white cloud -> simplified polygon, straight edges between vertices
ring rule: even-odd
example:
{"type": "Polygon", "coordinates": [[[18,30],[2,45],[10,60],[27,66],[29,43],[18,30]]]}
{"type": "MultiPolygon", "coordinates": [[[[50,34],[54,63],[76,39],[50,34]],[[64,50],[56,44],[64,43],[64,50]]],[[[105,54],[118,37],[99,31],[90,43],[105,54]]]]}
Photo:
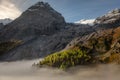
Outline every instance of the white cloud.
{"type": "Polygon", "coordinates": [[[18,10],[20,9],[17,9],[14,3],[11,2],[14,0],[0,0],[0,19],[9,18],[14,19],[20,15],[22,13],[18,10]]]}
{"type": "Polygon", "coordinates": [[[89,19],[87,20],[83,19],[79,21],[74,22],[77,24],[83,24],[94,25],[94,23],[95,19],[89,19]]]}

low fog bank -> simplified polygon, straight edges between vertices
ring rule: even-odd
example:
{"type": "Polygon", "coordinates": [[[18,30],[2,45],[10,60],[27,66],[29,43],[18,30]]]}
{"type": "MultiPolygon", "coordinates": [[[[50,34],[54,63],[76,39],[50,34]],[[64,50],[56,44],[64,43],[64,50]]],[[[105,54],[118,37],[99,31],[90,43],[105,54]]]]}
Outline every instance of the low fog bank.
{"type": "Polygon", "coordinates": [[[23,61],[15,62],[11,62],[7,63],[9,62],[0,63],[0,80],[120,80],[120,66],[112,64],[108,65],[101,65],[91,66],[85,67],[87,66],[81,66],[74,68],[71,69],[66,72],[65,71],[61,71],[57,69],[53,69],[41,68],[37,69],[39,68],[32,67],[33,62],[34,63],[36,63],[40,60],[34,60],[30,61],[23,61]]]}

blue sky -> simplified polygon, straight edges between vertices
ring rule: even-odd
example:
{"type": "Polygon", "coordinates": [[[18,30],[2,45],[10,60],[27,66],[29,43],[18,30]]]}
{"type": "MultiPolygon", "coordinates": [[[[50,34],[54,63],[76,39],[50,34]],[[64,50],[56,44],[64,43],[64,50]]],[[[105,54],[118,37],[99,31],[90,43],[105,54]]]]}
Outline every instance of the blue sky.
{"type": "MultiPolygon", "coordinates": [[[[49,3],[53,8],[59,12],[64,16],[66,21],[69,22],[73,22],[77,21],[81,19],[93,19],[99,16],[101,16],[108,12],[108,11],[112,10],[116,8],[120,8],[120,0],[6,0],[7,1],[11,1],[16,7],[17,8],[22,12],[23,11],[32,5],[39,1],[45,1],[49,3]]],[[[2,0],[4,1],[6,1],[4,0],[2,0]]]]}
{"type": "Polygon", "coordinates": [[[81,19],[90,19],[95,18],[104,14],[111,10],[116,8],[120,8],[120,0],[66,0],[62,1],[64,0],[60,0],[58,1],[60,2],[56,2],[59,0],[56,1],[53,2],[55,3],[51,3],[56,9],[57,10],[63,14],[63,15],[66,19],[66,21],[73,22],[77,21],[81,19]]]}

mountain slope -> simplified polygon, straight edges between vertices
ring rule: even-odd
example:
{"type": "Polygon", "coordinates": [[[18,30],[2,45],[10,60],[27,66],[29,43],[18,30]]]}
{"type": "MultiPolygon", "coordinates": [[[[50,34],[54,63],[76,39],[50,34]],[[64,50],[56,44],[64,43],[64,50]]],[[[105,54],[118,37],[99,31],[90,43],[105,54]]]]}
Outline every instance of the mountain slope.
{"type": "Polygon", "coordinates": [[[66,50],[71,49],[77,47],[82,50],[85,51],[90,55],[96,57],[100,57],[101,59],[101,55],[103,59],[107,59],[106,58],[111,56],[112,54],[116,54],[120,55],[120,42],[119,44],[120,38],[120,27],[116,27],[118,28],[104,30],[100,30],[96,32],[90,34],[86,36],[80,37],[77,38],[72,41],[68,45],[65,49],[66,50]]]}
{"type": "MultiPolygon", "coordinates": [[[[71,40],[74,44],[74,40],[72,39],[79,37],[79,38],[77,41],[77,43],[79,43],[79,39],[83,41],[83,45],[82,43],[81,46],[86,44],[90,41],[88,39],[88,42],[85,40],[90,38],[93,39],[89,36],[96,35],[95,38],[98,37],[103,34],[102,32],[108,29],[105,28],[112,29],[112,27],[111,26],[101,26],[102,22],[93,26],[85,25],[81,25],[70,23],[66,23],[62,15],[56,11],[52,8],[50,6],[48,3],[40,2],[37,3],[25,11],[22,15],[12,22],[8,24],[1,30],[0,37],[0,43],[8,43],[8,44],[15,41],[20,42],[18,41],[22,42],[20,44],[16,44],[15,47],[10,48],[12,47],[10,46],[6,48],[8,48],[6,52],[0,56],[0,60],[16,60],[29,59],[33,59],[37,58],[44,57],[55,52],[57,52],[63,50],[67,45],[67,44],[71,42],[71,40]]],[[[103,47],[98,48],[99,46],[97,47],[97,51],[98,53],[101,49],[103,53],[104,51],[105,53],[106,49],[109,49],[109,44],[105,44],[105,48],[103,43],[102,41],[102,43],[98,43],[98,44],[102,44],[103,47]]],[[[89,45],[86,47],[89,48],[88,51],[92,49],[94,49],[91,51],[96,52],[93,46],[89,45]]],[[[118,25],[120,24],[115,22],[115,21],[111,23],[110,24],[113,25],[115,24],[118,25]]],[[[70,46],[69,45],[68,49],[71,47],[75,45],[73,44],[69,44],[70,46]]],[[[114,28],[119,27],[117,26],[113,27],[114,28]]],[[[112,39],[108,39],[108,41],[110,40],[112,39]]],[[[120,19],[117,19],[118,20],[116,21],[120,20],[120,19]]],[[[109,25],[109,22],[108,24],[106,25],[109,25]]],[[[104,41],[104,36],[103,39],[104,41]]],[[[106,16],[105,18],[107,18],[106,16]]],[[[75,42],[76,44],[76,41],[75,42]]]]}
{"type": "MultiPolygon", "coordinates": [[[[87,35],[77,37],[70,42],[66,47],[66,48],[59,52],[49,55],[46,57],[41,61],[37,64],[37,66],[42,67],[48,66],[51,67],[56,67],[61,69],[65,69],[71,67],[73,67],[79,65],[93,64],[104,63],[115,63],[120,64],[120,23],[116,23],[120,21],[120,19],[119,17],[115,17],[117,11],[118,16],[120,12],[116,10],[113,10],[111,16],[114,16],[109,19],[107,18],[109,17],[102,17],[101,20],[103,19],[107,20],[108,23],[104,24],[104,21],[99,23],[93,27],[91,28],[94,28],[94,31],[91,33],[87,35]],[[115,26],[115,25],[119,25],[119,26],[115,26]],[[114,21],[110,21],[113,20],[114,18],[114,21]],[[104,25],[100,25],[102,24],[103,24],[104,25]],[[113,13],[114,12],[116,13],[113,13]]],[[[105,15],[109,15],[111,13],[109,13],[105,15]]]]}
{"type": "Polygon", "coordinates": [[[62,50],[72,39],[78,36],[82,36],[90,33],[94,30],[89,28],[91,27],[82,25],[67,24],[61,14],[52,9],[48,3],[39,2],[31,7],[22,14],[21,16],[11,23],[5,26],[1,33],[0,38],[1,43],[3,42],[18,41],[22,41],[22,44],[18,45],[16,48],[10,50],[0,57],[1,60],[13,60],[28,59],[32,59],[36,58],[43,57],[51,53],[62,50]]]}
{"type": "Polygon", "coordinates": [[[70,67],[73,67],[79,65],[93,64],[104,63],[109,63],[113,62],[119,64],[120,64],[120,27],[114,29],[102,30],[101,32],[101,30],[90,34],[82,37],[79,37],[70,42],[65,49],[59,52],[49,55],[46,57],[41,61],[37,64],[37,66],[42,67],[48,66],[50,67],[54,67],[62,69],[66,69],[70,67]]]}

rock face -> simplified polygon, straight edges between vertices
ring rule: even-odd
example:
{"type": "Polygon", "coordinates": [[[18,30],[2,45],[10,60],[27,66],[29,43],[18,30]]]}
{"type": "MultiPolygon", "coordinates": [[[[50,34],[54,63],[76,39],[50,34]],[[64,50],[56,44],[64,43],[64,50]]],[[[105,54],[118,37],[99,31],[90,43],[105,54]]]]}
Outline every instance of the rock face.
{"type": "Polygon", "coordinates": [[[114,27],[118,27],[120,24],[120,9],[115,9],[109,12],[105,15],[97,18],[94,23],[96,24],[96,26],[103,27],[106,28],[104,27],[108,28],[109,25],[109,28],[114,27]]]}
{"type": "Polygon", "coordinates": [[[4,27],[3,23],[0,23],[0,30],[4,27]]]}
{"type": "Polygon", "coordinates": [[[112,55],[113,54],[119,54],[120,56],[120,27],[116,27],[118,28],[113,28],[105,30],[100,30],[92,33],[88,35],[82,37],[78,37],[74,39],[74,40],[69,43],[65,49],[66,50],[71,49],[76,47],[80,47],[78,48],[80,49],[87,52],[89,54],[95,57],[97,56],[98,57],[102,55],[105,57],[103,58],[106,58],[112,55]]]}
{"type": "MultiPolygon", "coordinates": [[[[81,26],[75,25],[77,26],[73,25],[75,26],[71,25],[67,25],[65,29],[56,33],[57,34],[49,35],[44,35],[36,36],[33,38],[27,41],[26,40],[24,41],[22,40],[23,43],[17,47],[11,50],[2,56],[0,58],[2,60],[14,60],[29,59],[33,59],[46,56],[50,54],[61,50],[64,49],[67,44],[74,38],[80,36],[86,35],[94,31],[93,29],[92,29],[88,26],[81,26]]],[[[26,38],[25,36],[24,38],[26,38]]]]}

